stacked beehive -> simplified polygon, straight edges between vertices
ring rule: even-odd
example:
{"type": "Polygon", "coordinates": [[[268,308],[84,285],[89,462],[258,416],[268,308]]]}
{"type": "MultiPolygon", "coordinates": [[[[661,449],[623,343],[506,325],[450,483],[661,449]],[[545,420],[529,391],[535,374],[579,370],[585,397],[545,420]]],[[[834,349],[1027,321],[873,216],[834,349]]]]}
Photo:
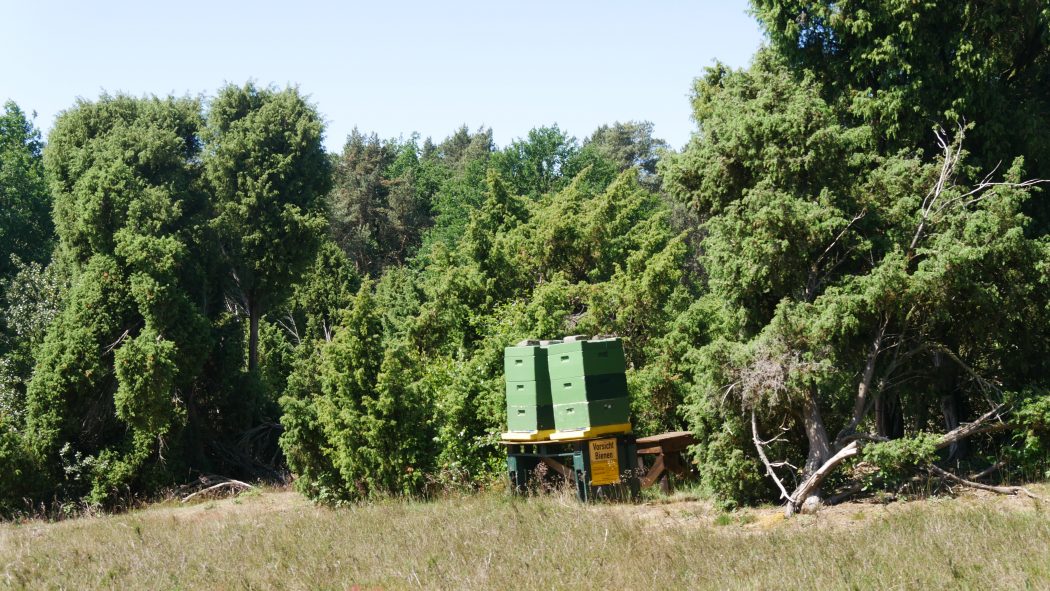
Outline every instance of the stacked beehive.
{"type": "Polygon", "coordinates": [[[589,340],[581,337],[568,337],[563,343],[553,344],[547,348],[548,364],[554,413],[555,431],[551,439],[567,439],[630,431],[628,397],[623,348],[619,338],[589,340]]]}
{"type": "Polygon", "coordinates": [[[584,438],[605,434],[630,432],[628,395],[622,342],[618,338],[590,339],[583,337],[568,337],[563,341],[525,341],[505,349],[505,382],[508,432],[503,433],[503,439],[521,441],[584,438]]]}
{"type": "Polygon", "coordinates": [[[553,432],[554,424],[547,351],[541,341],[524,341],[515,346],[505,348],[505,377],[508,433],[504,433],[504,439],[528,440],[543,439],[553,432]]]}

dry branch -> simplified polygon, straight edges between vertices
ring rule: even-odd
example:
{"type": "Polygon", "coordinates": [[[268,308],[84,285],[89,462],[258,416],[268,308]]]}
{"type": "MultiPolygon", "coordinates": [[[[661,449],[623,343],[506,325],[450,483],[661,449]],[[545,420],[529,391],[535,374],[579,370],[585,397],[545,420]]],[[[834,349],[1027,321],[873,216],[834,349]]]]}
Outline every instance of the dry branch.
{"type": "Polygon", "coordinates": [[[780,479],[776,474],[772,465],[765,454],[764,445],[758,433],[756,416],[754,410],[751,413],[751,421],[753,436],[753,440],[760,458],[765,466],[767,473],[774,481],[780,490],[783,499],[791,501],[791,497],[780,479]]]}
{"type": "Polygon", "coordinates": [[[1041,500],[1046,500],[1021,486],[996,486],[984,484],[965,479],[944,470],[931,464],[926,467],[929,471],[941,477],[971,488],[993,492],[1000,494],[1015,495],[1022,493],[1031,498],[1041,500]]]}
{"type": "Polygon", "coordinates": [[[972,422],[964,424],[941,436],[936,445],[936,449],[942,449],[964,439],[980,433],[997,430],[1007,427],[1007,423],[1000,421],[1006,407],[1006,404],[1000,404],[972,422]],[[997,418],[999,422],[989,425],[985,423],[997,418]]]}
{"type": "Polygon", "coordinates": [[[254,486],[244,482],[232,479],[228,479],[221,482],[209,486],[184,497],[180,502],[185,503],[200,495],[215,491],[221,488],[228,488],[244,490],[249,490],[255,488],[254,486]]]}
{"type": "Polygon", "coordinates": [[[998,461],[987,468],[979,472],[972,474],[968,477],[971,480],[978,480],[989,475],[997,470],[1006,466],[1006,461],[998,461]]]}

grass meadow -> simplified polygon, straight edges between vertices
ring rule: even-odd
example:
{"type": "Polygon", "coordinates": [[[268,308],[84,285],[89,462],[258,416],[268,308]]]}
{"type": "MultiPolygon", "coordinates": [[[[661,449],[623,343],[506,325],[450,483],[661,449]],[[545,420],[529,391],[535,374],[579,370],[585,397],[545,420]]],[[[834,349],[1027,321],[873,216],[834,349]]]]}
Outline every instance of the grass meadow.
{"type": "MultiPolygon", "coordinates": [[[[959,497],[887,504],[851,503],[788,519],[774,506],[720,514],[706,502],[684,495],[633,505],[581,505],[564,493],[516,500],[498,492],[453,496],[429,502],[389,501],[334,509],[314,506],[292,491],[254,490],[234,498],[183,505],[173,501],[113,516],[88,516],[56,522],[36,520],[0,524],[0,588],[111,589],[600,589],[942,589],[951,588],[1050,589],[1050,514],[1040,500],[967,493],[959,497]]],[[[1050,495],[1050,485],[1032,488],[1042,497],[1050,495]]]]}

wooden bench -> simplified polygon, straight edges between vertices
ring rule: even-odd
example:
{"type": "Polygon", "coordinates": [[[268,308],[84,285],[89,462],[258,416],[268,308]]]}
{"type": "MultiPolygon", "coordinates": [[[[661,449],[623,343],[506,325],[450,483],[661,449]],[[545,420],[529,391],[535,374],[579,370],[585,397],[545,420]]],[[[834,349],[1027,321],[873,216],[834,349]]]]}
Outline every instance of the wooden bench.
{"type": "Polygon", "coordinates": [[[691,432],[681,431],[661,434],[637,439],[637,450],[638,464],[640,471],[645,473],[640,482],[642,488],[647,488],[659,481],[661,489],[665,494],[671,492],[670,474],[680,477],[686,476],[691,470],[689,463],[685,461],[682,454],[687,448],[696,442],[691,432]],[[652,465],[647,470],[643,462],[646,457],[652,458],[652,465]]]}

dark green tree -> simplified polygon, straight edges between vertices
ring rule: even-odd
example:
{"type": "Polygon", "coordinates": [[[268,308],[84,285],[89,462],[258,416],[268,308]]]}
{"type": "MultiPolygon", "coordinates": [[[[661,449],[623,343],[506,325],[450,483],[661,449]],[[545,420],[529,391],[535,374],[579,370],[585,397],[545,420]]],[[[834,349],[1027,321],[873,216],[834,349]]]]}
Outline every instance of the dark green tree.
{"type": "Polygon", "coordinates": [[[381,141],[375,134],[366,137],[355,129],[348,138],[341,155],[335,159],[333,188],[328,198],[332,236],[354,263],[358,273],[377,275],[388,265],[402,264],[420,243],[422,233],[430,221],[430,192],[434,190],[433,184],[417,181],[417,176],[426,177],[426,171],[419,175],[420,163],[416,142],[381,141]]]}
{"type": "MultiPolygon", "coordinates": [[[[972,186],[966,179],[986,177],[968,165],[961,138],[939,138],[941,153],[936,159],[924,159],[921,152],[881,155],[872,127],[844,125],[834,107],[822,99],[819,84],[813,76],[797,77],[777,55],[762,51],[747,72],[714,67],[697,84],[694,106],[699,129],[687,149],[663,167],[673,196],[693,207],[702,223],[702,260],[713,300],[705,313],[712,341],[695,353],[695,387],[690,400],[691,423],[701,438],[696,454],[717,493],[743,501],[753,494],[733,479],[753,472],[763,463],[791,509],[797,509],[842,462],[856,457],[868,442],[908,437],[914,450],[949,449],[961,441],[955,428],[968,419],[979,425],[1007,409],[1016,392],[1041,390],[1047,342],[1047,240],[1027,238],[1023,206],[1033,193],[1020,160],[1000,177],[972,186]],[[767,458],[776,453],[799,470],[777,472],[767,458]],[[771,444],[765,438],[778,426],[786,431],[771,444]]],[[[1002,441],[984,441],[987,450],[1001,450],[1002,441]]],[[[912,457],[919,464],[934,459],[924,452],[912,457]]]]}
{"type": "Polygon", "coordinates": [[[10,278],[15,271],[12,255],[22,260],[42,263],[47,261],[53,242],[53,229],[50,214],[51,201],[45,180],[42,153],[43,145],[39,131],[16,104],[10,101],[5,103],[3,112],[0,116],[0,282],[10,278]]]}
{"type": "Polygon", "coordinates": [[[323,198],[331,187],[330,162],[323,148],[323,123],[315,108],[294,88],[279,90],[248,84],[241,86],[227,86],[209,103],[203,160],[210,189],[213,193],[215,215],[211,225],[218,236],[228,273],[229,298],[249,319],[248,369],[255,372],[258,364],[259,323],[264,314],[288,295],[293,283],[312,260],[324,229],[323,198]]]}
{"type": "Polygon", "coordinates": [[[653,191],[659,190],[661,182],[657,173],[657,165],[661,153],[670,147],[664,140],[653,137],[653,124],[647,121],[639,122],[630,121],[625,123],[617,122],[611,125],[602,125],[591,134],[583,143],[582,149],[584,153],[592,151],[599,157],[615,166],[617,173],[637,167],[641,184],[653,191]]]}
{"type": "Polygon", "coordinates": [[[908,0],[849,1],[753,0],[755,11],[777,53],[786,57],[796,76],[815,75],[822,97],[853,122],[871,125],[883,152],[920,147],[932,152],[938,150],[931,131],[938,126],[952,129],[969,121],[976,125],[966,140],[973,162],[984,172],[1024,155],[1028,174],[1038,178],[1050,178],[1050,142],[1042,131],[1050,124],[1050,8],[1041,0],[1004,1],[912,2],[908,0]]]}
{"type": "Polygon", "coordinates": [[[170,481],[172,465],[178,465],[178,454],[168,448],[186,421],[187,400],[210,347],[208,323],[201,307],[204,283],[194,244],[207,221],[208,201],[199,184],[200,103],[190,99],[137,99],[120,96],[103,96],[96,102],[81,101],[57,120],[44,156],[55,198],[55,221],[59,239],[57,256],[69,270],[71,284],[60,314],[51,325],[37,355],[36,367],[27,391],[26,436],[59,499],[85,496],[94,503],[111,502],[115,497],[170,481]]]}

